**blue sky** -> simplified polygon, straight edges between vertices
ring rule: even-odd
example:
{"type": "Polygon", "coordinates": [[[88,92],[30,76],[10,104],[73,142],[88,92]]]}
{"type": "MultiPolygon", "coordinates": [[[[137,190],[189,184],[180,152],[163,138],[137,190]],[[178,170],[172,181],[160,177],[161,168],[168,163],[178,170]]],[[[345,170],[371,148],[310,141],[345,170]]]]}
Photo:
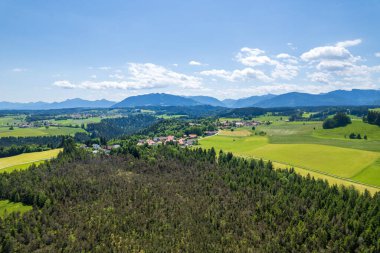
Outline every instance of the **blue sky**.
{"type": "Polygon", "coordinates": [[[219,98],[236,98],[269,93],[279,94],[292,91],[317,93],[349,88],[380,89],[380,1],[373,0],[285,1],[245,1],[203,0],[185,1],[91,0],[41,1],[1,0],[0,5],[0,101],[59,101],[69,98],[79,97],[92,100],[104,98],[114,100],[120,100],[129,96],[154,92],[164,92],[183,95],[209,95],[219,98]]]}

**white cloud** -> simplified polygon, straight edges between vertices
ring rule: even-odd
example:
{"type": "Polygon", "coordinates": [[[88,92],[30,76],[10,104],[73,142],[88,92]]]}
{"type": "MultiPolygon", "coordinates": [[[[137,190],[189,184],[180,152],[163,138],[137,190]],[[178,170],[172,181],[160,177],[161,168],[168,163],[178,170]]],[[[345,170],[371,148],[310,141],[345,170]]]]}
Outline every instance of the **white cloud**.
{"type": "Polygon", "coordinates": [[[236,56],[236,60],[244,65],[254,67],[254,66],[263,65],[276,65],[278,62],[263,54],[266,52],[262,50],[257,48],[251,48],[245,47],[240,50],[240,51],[236,56]]]}
{"type": "Polygon", "coordinates": [[[200,72],[201,75],[221,78],[225,80],[235,82],[235,81],[239,81],[256,80],[264,82],[269,82],[273,80],[272,78],[266,75],[263,71],[254,69],[252,68],[246,68],[239,70],[239,69],[231,71],[224,70],[222,69],[218,69],[208,70],[200,72]]]}
{"type": "Polygon", "coordinates": [[[375,54],[376,57],[380,57],[380,52],[378,52],[376,53],[375,54]]]}
{"type": "Polygon", "coordinates": [[[362,40],[360,39],[357,39],[353,40],[349,40],[336,43],[336,46],[339,47],[345,47],[343,48],[355,46],[361,44],[362,40]]]}
{"type": "Polygon", "coordinates": [[[53,84],[54,86],[66,89],[73,89],[77,87],[76,85],[67,80],[58,80],[60,81],[55,81],[53,84]]]}
{"type": "Polygon", "coordinates": [[[306,52],[301,55],[301,59],[305,61],[322,60],[346,60],[352,58],[351,54],[346,48],[334,46],[326,46],[322,47],[317,47],[312,49],[307,52],[306,52]]]}
{"type": "MultiPolygon", "coordinates": [[[[200,78],[176,72],[172,71],[161,66],[150,63],[141,64],[139,63],[130,63],[128,66],[129,75],[126,80],[118,81],[111,81],[107,80],[101,81],[84,81],[75,85],[67,80],[54,82],[52,85],[63,88],[76,88],[100,90],[103,89],[129,89],[133,90],[140,89],[146,89],[161,88],[171,86],[176,86],[184,88],[200,88],[202,81],[200,78]]],[[[120,79],[122,75],[114,74],[111,78],[120,79]]]]}
{"type": "Polygon", "coordinates": [[[188,64],[192,66],[199,66],[206,65],[198,61],[192,60],[191,61],[190,60],[188,64]]]}
{"type": "Polygon", "coordinates": [[[282,54],[278,54],[276,57],[280,59],[285,59],[292,58],[292,56],[288,54],[284,53],[280,53],[282,54]]]}
{"type": "Polygon", "coordinates": [[[327,84],[330,82],[330,78],[331,78],[330,74],[322,72],[315,72],[307,75],[309,79],[313,82],[315,82],[327,84]]]}
{"type": "Polygon", "coordinates": [[[271,75],[274,79],[278,79],[291,80],[298,76],[299,69],[297,66],[286,64],[277,64],[274,70],[271,75]]]}
{"type": "Polygon", "coordinates": [[[353,65],[351,62],[345,61],[331,61],[327,60],[329,61],[322,61],[315,67],[319,70],[334,71],[341,71],[348,68],[353,67],[353,65]]]}

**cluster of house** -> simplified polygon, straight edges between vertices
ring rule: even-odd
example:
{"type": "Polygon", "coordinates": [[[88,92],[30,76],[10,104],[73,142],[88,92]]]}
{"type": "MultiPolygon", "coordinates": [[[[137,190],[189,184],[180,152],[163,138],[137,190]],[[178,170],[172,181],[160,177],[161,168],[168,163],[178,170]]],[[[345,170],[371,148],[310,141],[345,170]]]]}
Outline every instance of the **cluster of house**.
{"type": "Polygon", "coordinates": [[[89,151],[93,151],[91,152],[95,154],[100,153],[104,153],[109,154],[111,150],[120,148],[121,146],[118,144],[110,145],[106,145],[102,146],[98,144],[93,144],[90,147],[84,144],[83,144],[79,147],[85,149],[89,151]]]}
{"type": "Polygon", "coordinates": [[[224,127],[243,127],[247,126],[252,127],[254,126],[255,127],[261,124],[261,122],[259,121],[227,121],[229,120],[220,122],[220,126],[223,128],[224,127]]]}
{"type": "Polygon", "coordinates": [[[174,143],[184,147],[194,145],[197,141],[198,135],[194,134],[188,134],[190,135],[185,135],[181,138],[178,138],[178,139],[174,136],[159,137],[155,137],[150,139],[140,139],[137,145],[141,146],[146,144],[150,146],[157,145],[164,145],[170,143],[174,143]]]}

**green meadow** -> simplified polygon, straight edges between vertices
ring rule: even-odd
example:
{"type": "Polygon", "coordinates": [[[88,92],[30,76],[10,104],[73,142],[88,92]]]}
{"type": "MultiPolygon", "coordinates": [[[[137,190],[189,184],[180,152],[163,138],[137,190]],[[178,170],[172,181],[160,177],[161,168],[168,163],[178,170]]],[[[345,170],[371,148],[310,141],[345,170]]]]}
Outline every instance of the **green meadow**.
{"type": "Polygon", "coordinates": [[[0,137],[11,137],[9,136],[17,137],[38,136],[44,136],[65,135],[73,135],[78,132],[85,132],[85,130],[80,128],[64,127],[51,127],[47,128],[43,127],[37,128],[21,128],[15,127],[14,130],[10,130],[9,127],[0,127],[0,137]]]}
{"type": "Polygon", "coordinates": [[[17,203],[11,202],[7,200],[0,200],[0,217],[2,218],[9,214],[14,212],[18,212],[23,213],[32,210],[32,206],[25,205],[21,203],[17,203]]]}
{"type": "Polygon", "coordinates": [[[360,121],[353,121],[353,123],[345,127],[327,130],[322,128],[322,122],[287,122],[284,120],[273,121],[271,125],[261,125],[256,128],[256,132],[262,131],[266,132],[266,136],[258,136],[249,128],[240,128],[233,131],[221,131],[218,135],[202,139],[198,142],[202,147],[207,148],[215,147],[218,150],[228,151],[240,156],[249,157],[262,158],[265,160],[270,160],[287,167],[296,167],[301,174],[306,175],[305,170],[316,177],[326,179],[332,183],[337,183],[345,185],[354,185],[361,190],[366,188],[373,192],[380,190],[380,176],[380,128],[360,121]],[[351,132],[360,133],[363,137],[364,133],[368,136],[368,140],[352,140],[344,137],[344,135],[351,132]],[[248,130],[252,134],[246,134],[248,130]]]}
{"type": "Polygon", "coordinates": [[[100,122],[102,118],[100,117],[89,117],[91,118],[81,119],[74,119],[56,120],[51,120],[52,123],[55,123],[64,126],[77,126],[75,125],[81,126],[83,123],[86,127],[88,123],[98,123],[100,122]]]}

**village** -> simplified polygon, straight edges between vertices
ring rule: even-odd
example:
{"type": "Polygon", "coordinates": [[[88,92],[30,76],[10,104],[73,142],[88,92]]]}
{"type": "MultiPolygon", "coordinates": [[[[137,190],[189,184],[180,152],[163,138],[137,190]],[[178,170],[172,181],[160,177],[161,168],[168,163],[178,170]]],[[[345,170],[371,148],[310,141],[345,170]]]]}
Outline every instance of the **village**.
{"type": "MultiPolygon", "coordinates": [[[[197,145],[198,141],[198,138],[203,137],[196,134],[187,134],[189,135],[184,135],[180,138],[176,138],[176,137],[172,135],[166,136],[157,137],[139,140],[137,145],[139,146],[146,145],[150,146],[159,145],[172,144],[176,144],[182,147],[187,147],[195,145],[197,145]]],[[[205,131],[203,136],[211,136],[215,135],[219,132],[217,131],[205,131]]]]}

